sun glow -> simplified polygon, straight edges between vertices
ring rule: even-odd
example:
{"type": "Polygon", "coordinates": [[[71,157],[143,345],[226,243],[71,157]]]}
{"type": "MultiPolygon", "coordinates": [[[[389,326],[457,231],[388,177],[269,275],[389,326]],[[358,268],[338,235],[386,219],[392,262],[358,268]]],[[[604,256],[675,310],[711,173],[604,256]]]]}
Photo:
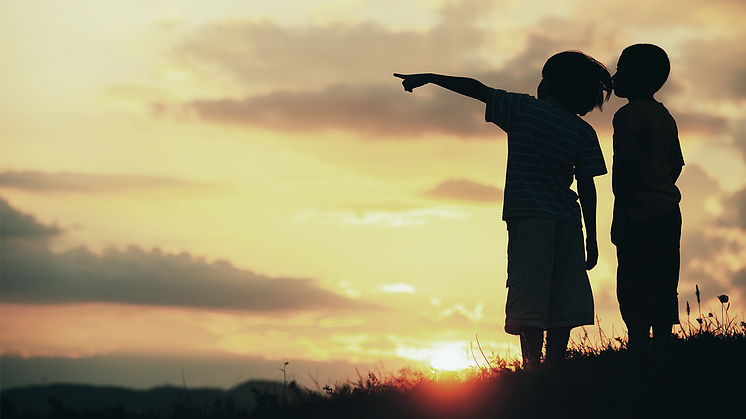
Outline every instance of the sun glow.
{"type": "Polygon", "coordinates": [[[443,349],[436,352],[429,358],[429,363],[432,368],[439,370],[449,370],[453,371],[457,370],[461,370],[469,367],[465,355],[453,349],[443,349]]]}

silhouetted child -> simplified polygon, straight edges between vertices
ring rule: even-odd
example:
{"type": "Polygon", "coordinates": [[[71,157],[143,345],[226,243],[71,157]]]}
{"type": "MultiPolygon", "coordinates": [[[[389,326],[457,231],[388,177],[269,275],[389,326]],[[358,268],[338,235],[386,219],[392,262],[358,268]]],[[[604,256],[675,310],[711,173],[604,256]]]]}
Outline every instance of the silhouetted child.
{"type": "Polygon", "coordinates": [[[618,267],[617,274],[617,295],[622,317],[628,328],[630,348],[649,340],[651,326],[656,340],[666,340],[670,337],[672,326],[679,323],[677,291],[679,278],[681,225],[682,221],[679,206],[681,195],[675,184],[684,164],[675,121],[663,104],[656,101],[652,96],[666,83],[670,70],[670,63],[667,55],[660,47],[649,44],[636,44],[626,48],[621,54],[613,80],[613,88],[616,96],[628,99],[629,103],[618,110],[613,119],[613,162],[612,179],[615,198],[611,237],[617,248],[618,267]]]}
{"type": "Polygon", "coordinates": [[[431,83],[486,103],[486,121],[495,123],[508,134],[508,157],[502,217],[507,223],[509,237],[507,294],[505,331],[520,336],[524,365],[535,365],[540,361],[545,329],[547,333],[547,359],[564,358],[571,328],[594,323],[593,297],[586,270],[595,267],[598,257],[596,230],[596,191],[593,177],[607,173],[597,136],[593,128],[579,117],[602,105],[611,95],[611,77],[605,66],[588,56],[578,51],[566,51],[553,56],[545,63],[537,93],[538,98],[491,88],[474,79],[433,74],[394,75],[401,78],[406,91],[431,83]],[[586,228],[586,251],[584,249],[580,207],[586,228]],[[578,195],[570,188],[575,177],[578,195]]]}

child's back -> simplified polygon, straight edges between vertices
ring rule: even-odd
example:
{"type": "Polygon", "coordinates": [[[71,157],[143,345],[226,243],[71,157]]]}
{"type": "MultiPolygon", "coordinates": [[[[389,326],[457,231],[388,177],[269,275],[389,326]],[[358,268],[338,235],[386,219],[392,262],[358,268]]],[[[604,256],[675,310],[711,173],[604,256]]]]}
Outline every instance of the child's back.
{"type": "MultiPolygon", "coordinates": [[[[614,117],[614,160],[623,159],[636,160],[638,165],[635,169],[635,173],[633,194],[628,197],[627,218],[634,220],[650,219],[670,212],[680,203],[681,195],[674,182],[683,163],[676,123],[664,105],[658,102],[644,99],[640,99],[631,102],[619,109],[614,117]]],[[[619,173],[614,172],[613,177],[618,177],[619,173]]],[[[620,180],[615,179],[615,185],[620,180]]]]}
{"type": "Polygon", "coordinates": [[[503,220],[518,217],[541,217],[581,226],[581,214],[576,193],[571,188],[575,176],[597,176],[607,173],[594,128],[555,100],[550,99],[540,100],[528,95],[508,92],[498,89],[492,89],[490,99],[487,103],[486,120],[495,123],[508,133],[508,158],[503,213],[503,220]]]}

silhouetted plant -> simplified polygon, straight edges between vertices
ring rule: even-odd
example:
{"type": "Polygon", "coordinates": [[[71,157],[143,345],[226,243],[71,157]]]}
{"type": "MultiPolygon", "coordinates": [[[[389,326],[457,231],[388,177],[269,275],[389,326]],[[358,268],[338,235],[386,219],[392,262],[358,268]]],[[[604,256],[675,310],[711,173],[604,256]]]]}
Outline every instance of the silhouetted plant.
{"type": "Polygon", "coordinates": [[[282,398],[283,405],[287,401],[286,397],[287,383],[287,377],[286,373],[287,365],[289,365],[289,362],[285,362],[283,366],[284,367],[279,370],[283,372],[283,400],[282,398]]]}
{"type": "Polygon", "coordinates": [[[679,328],[682,337],[687,338],[696,335],[711,334],[722,337],[731,336],[739,334],[743,334],[746,329],[746,322],[738,322],[737,318],[730,318],[729,311],[731,305],[729,296],[725,294],[718,295],[718,299],[721,304],[721,315],[719,318],[714,312],[708,312],[707,316],[702,316],[701,307],[701,300],[698,285],[695,285],[695,292],[698,308],[699,317],[696,318],[697,325],[696,330],[689,319],[691,310],[688,300],[686,304],[686,311],[687,317],[686,326],[682,323],[679,328]]]}

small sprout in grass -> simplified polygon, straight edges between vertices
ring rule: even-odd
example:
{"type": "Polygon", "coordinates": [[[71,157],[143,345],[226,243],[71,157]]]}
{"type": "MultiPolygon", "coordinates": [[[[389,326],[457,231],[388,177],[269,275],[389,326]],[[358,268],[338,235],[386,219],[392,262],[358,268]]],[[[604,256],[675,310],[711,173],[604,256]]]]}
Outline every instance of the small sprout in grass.
{"type": "Polygon", "coordinates": [[[729,302],[729,298],[728,295],[723,294],[718,296],[719,301],[724,304],[729,302]]]}
{"type": "Polygon", "coordinates": [[[278,369],[283,372],[283,403],[287,402],[286,396],[287,384],[287,379],[286,372],[287,366],[290,362],[284,362],[283,368],[278,369]]]}

